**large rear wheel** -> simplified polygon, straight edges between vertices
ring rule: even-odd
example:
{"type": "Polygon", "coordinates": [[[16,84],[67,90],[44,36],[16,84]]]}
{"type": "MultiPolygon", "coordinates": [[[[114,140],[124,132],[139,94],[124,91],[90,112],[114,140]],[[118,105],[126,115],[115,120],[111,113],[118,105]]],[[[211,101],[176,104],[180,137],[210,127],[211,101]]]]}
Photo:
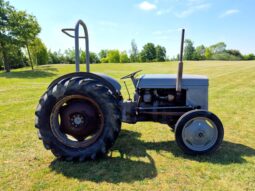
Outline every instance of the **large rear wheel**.
{"type": "Polygon", "coordinates": [[[119,105],[119,101],[105,85],[98,80],[92,79],[84,79],[80,77],[75,77],[62,80],[54,86],[49,89],[41,98],[36,111],[36,116],[35,125],[39,130],[40,136],[46,148],[51,150],[55,156],[68,160],[78,160],[82,161],[89,158],[94,159],[103,155],[112,147],[119,133],[121,126],[121,115],[119,105]]]}

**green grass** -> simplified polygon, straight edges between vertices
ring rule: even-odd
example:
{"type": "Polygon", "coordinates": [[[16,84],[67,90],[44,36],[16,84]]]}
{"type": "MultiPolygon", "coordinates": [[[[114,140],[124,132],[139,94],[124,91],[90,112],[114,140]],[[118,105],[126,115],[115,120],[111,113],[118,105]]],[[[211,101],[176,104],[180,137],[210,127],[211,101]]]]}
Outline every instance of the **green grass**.
{"type": "MultiPolygon", "coordinates": [[[[209,100],[209,110],[217,114],[223,122],[225,129],[225,138],[220,150],[209,156],[191,157],[183,154],[174,142],[174,135],[167,126],[156,123],[138,123],[134,125],[122,124],[122,131],[108,157],[97,161],[89,161],[81,163],[57,161],[50,151],[46,151],[37,137],[34,125],[34,112],[39,98],[46,89],[47,85],[58,76],[74,71],[74,65],[55,65],[38,67],[33,72],[28,68],[15,70],[7,74],[0,71],[0,190],[140,190],[248,190],[255,190],[255,71],[255,62],[202,62],[185,62],[185,73],[208,75],[210,79],[209,100]]],[[[122,76],[139,69],[143,69],[143,73],[176,73],[177,63],[152,63],[148,64],[109,64],[91,65],[91,71],[105,73],[118,79],[122,76]]],[[[128,85],[132,91],[132,85],[129,81],[128,85]]],[[[122,93],[126,97],[126,92],[123,88],[122,93]]]]}

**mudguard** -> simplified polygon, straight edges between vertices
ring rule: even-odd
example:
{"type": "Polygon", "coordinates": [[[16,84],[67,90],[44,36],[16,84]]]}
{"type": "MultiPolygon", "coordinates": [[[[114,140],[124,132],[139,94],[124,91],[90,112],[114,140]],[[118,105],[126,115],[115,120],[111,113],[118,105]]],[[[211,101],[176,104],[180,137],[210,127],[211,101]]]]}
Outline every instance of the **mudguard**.
{"type": "Polygon", "coordinates": [[[118,89],[119,93],[121,89],[121,86],[118,82],[118,81],[111,77],[104,74],[98,73],[95,74],[98,75],[103,78],[114,86],[117,91],[118,89]]]}
{"type": "Polygon", "coordinates": [[[100,81],[108,87],[114,94],[117,97],[121,96],[120,89],[121,91],[121,85],[113,78],[104,74],[97,74],[86,72],[73,72],[75,73],[70,73],[62,76],[58,78],[51,82],[51,83],[48,87],[48,89],[54,86],[60,81],[66,78],[80,77],[87,78],[96,79],[100,81]]]}

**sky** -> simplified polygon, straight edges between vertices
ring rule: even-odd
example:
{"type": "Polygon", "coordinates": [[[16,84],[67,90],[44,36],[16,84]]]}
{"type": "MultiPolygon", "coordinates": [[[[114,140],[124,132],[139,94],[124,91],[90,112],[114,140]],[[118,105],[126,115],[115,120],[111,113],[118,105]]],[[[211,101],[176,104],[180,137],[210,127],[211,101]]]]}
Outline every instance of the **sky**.
{"type": "Polygon", "coordinates": [[[74,40],[60,32],[62,28],[74,28],[76,21],[82,19],[86,24],[89,32],[90,50],[97,53],[102,49],[117,49],[128,52],[131,48],[131,40],[134,38],[140,51],[145,43],[151,42],[166,47],[167,54],[170,58],[178,54],[180,45],[180,28],[186,28],[186,38],[192,39],[195,47],[202,44],[209,46],[218,42],[223,41],[227,44],[227,49],[238,49],[244,54],[251,53],[255,53],[255,27],[254,23],[255,13],[255,0],[150,0],[146,1],[140,0],[73,0],[8,0],[17,10],[25,10],[36,17],[42,29],[39,36],[50,50],[56,51],[74,47],[74,40]]]}

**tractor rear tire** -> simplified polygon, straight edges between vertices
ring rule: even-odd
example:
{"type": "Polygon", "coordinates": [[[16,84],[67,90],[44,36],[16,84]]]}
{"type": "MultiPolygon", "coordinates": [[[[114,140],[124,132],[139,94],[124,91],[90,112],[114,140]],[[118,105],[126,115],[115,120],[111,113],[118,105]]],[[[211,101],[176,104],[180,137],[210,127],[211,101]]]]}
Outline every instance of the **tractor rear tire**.
{"type": "Polygon", "coordinates": [[[210,112],[205,110],[193,110],[184,114],[177,122],[175,128],[175,136],[177,145],[187,154],[194,155],[208,154],[213,152],[217,150],[221,144],[223,140],[224,135],[224,131],[223,126],[220,120],[217,116],[210,112]]]}
{"type": "Polygon", "coordinates": [[[96,79],[85,79],[81,77],[65,78],[59,82],[54,86],[48,89],[41,98],[37,107],[35,114],[35,127],[39,129],[39,135],[46,149],[50,149],[55,156],[62,159],[70,161],[83,161],[87,159],[96,159],[106,154],[113,145],[121,129],[121,113],[119,105],[119,101],[105,85],[100,81],[96,79]]]}

